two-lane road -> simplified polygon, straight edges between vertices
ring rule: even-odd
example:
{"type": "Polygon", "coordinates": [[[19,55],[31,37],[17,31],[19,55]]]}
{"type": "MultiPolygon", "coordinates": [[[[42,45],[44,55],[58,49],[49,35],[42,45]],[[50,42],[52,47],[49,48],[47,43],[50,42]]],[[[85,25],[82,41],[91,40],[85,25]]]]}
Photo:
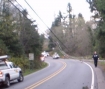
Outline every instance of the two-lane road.
{"type": "MultiPolygon", "coordinates": [[[[93,85],[91,85],[92,83],[92,76],[93,78],[92,72],[90,67],[84,63],[79,61],[70,60],[64,59],[66,60],[61,59],[55,60],[57,59],[53,59],[49,57],[50,58],[47,58],[46,62],[50,63],[49,64],[49,66],[39,71],[29,75],[25,77],[24,81],[20,83],[15,82],[11,83],[11,86],[7,89],[84,89],[82,88],[87,86],[90,89],[91,89],[93,85]]],[[[97,89],[97,85],[95,83],[95,89],[97,89]]],[[[3,87],[2,89],[4,89],[3,87]]]]}

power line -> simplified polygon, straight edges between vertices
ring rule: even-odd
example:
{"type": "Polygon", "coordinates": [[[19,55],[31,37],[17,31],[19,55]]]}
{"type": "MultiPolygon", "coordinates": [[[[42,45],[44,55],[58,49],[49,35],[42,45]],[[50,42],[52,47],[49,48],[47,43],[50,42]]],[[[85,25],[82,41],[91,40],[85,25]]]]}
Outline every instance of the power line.
{"type": "Polygon", "coordinates": [[[25,16],[21,10],[20,12],[20,9],[16,7],[13,3],[13,2],[10,1],[12,0],[8,0],[19,12],[23,14],[24,17],[28,19],[26,16],[26,14],[25,16]]]}
{"type": "MultiPolygon", "coordinates": [[[[26,16],[26,15],[23,14],[23,13],[12,1],[8,0],[20,13],[22,13],[25,18],[29,20],[26,16]]],[[[23,8],[19,3],[15,0],[19,5],[23,8]]],[[[23,10],[24,10],[25,9],[23,9],[23,10]]],[[[30,21],[31,21],[31,20],[30,19],[30,21]]]]}
{"type": "Polygon", "coordinates": [[[22,9],[25,9],[22,7],[23,6],[19,4],[20,3],[16,1],[18,0],[14,0],[21,6],[22,9]]]}
{"type": "MultiPolygon", "coordinates": [[[[26,10],[21,6],[23,5],[19,4],[20,3],[16,0],[14,1],[17,2],[20,7],[24,10],[26,10]]],[[[28,12],[27,14],[32,18],[30,14],[28,12]]]]}
{"type": "Polygon", "coordinates": [[[26,0],[24,0],[31,9],[38,17],[44,24],[48,29],[50,28],[46,25],[46,24],[40,17],[30,5],[26,0]]]}
{"type": "MultiPolygon", "coordinates": [[[[51,32],[52,33],[53,33],[53,34],[62,45],[68,50],[68,48],[63,44],[64,43],[60,41],[60,40],[50,29],[45,23],[34,10],[28,3],[29,2],[25,1],[28,5],[34,12],[40,19],[44,24],[51,32]]],[[[21,12],[20,9],[15,6],[16,5],[12,4],[14,3],[9,0],[8,1],[17,9],[18,9],[19,13],[20,12],[22,13],[24,17],[28,19],[26,16],[27,15],[24,15],[22,11],[21,12]]],[[[19,4],[16,0],[15,1],[19,4]]],[[[21,5],[20,6],[23,8],[21,5]]]]}
{"type": "MultiPolygon", "coordinates": [[[[20,13],[22,13],[23,16],[27,19],[29,19],[25,16],[27,15],[24,15],[22,11],[15,5],[14,4],[12,1],[8,0],[20,13]]],[[[23,9],[24,11],[24,8],[15,0],[23,9]]],[[[43,32],[42,32],[43,34],[45,33],[43,32]]],[[[29,15],[28,12],[27,14],[29,15]]],[[[35,22],[38,24],[36,21],[35,22]]],[[[31,17],[31,16],[30,15],[30,17],[31,17]]]]}
{"type": "Polygon", "coordinates": [[[53,32],[52,30],[51,30],[50,29],[42,19],[40,17],[31,6],[26,0],[24,0],[31,9],[38,17],[48,29],[49,30],[52,32],[50,33],[53,33],[53,34],[62,45],[69,51],[68,49],[63,43],[53,32]]]}

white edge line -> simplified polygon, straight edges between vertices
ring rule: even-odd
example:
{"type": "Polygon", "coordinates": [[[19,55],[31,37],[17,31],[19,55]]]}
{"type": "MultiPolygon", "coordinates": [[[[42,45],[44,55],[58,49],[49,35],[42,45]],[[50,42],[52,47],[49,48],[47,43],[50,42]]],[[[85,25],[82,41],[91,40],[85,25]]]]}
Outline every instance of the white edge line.
{"type": "Polygon", "coordinates": [[[84,62],[85,64],[89,66],[92,72],[92,80],[91,85],[91,89],[94,89],[94,73],[93,69],[88,63],[84,62]]]}
{"type": "Polygon", "coordinates": [[[49,62],[45,62],[49,65],[48,66],[49,68],[50,64],[49,62]]]}
{"type": "Polygon", "coordinates": [[[45,62],[49,65],[48,66],[42,69],[30,74],[25,76],[26,77],[33,75],[33,74],[41,71],[49,67],[50,67],[50,63],[49,62],[45,62]]]}

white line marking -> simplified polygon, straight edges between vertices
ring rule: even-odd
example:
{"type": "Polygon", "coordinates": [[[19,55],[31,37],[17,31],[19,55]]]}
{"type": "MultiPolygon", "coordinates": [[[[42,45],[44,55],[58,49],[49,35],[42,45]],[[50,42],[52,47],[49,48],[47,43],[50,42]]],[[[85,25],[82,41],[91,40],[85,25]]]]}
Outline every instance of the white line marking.
{"type": "Polygon", "coordinates": [[[89,64],[84,62],[85,64],[89,66],[92,72],[92,80],[91,85],[91,89],[94,89],[94,73],[93,69],[89,64]]]}
{"type": "Polygon", "coordinates": [[[50,67],[50,63],[45,61],[48,65],[48,67],[50,67]]]}

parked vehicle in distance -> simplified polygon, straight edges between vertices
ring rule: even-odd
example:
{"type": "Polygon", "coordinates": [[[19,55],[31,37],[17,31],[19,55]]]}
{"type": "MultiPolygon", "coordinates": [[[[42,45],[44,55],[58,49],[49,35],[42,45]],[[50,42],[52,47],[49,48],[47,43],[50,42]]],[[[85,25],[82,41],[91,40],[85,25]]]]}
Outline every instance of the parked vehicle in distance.
{"type": "Polygon", "coordinates": [[[49,53],[45,51],[41,53],[42,55],[46,57],[49,56],[49,53]]]}
{"type": "Polygon", "coordinates": [[[10,85],[10,81],[15,80],[19,81],[17,82],[22,82],[24,79],[24,77],[22,73],[22,69],[16,66],[14,63],[7,60],[9,57],[6,55],[2,56],[0,56],[0,82],[1,86],[2,84],[6,86],[7,87],[11,86],[10,85]]]}
{"type": "Polygon", "coordinates": [[[55,53],[53,55],[53,59],[59,59],[60,58],[59,54],[55,53]]]}

